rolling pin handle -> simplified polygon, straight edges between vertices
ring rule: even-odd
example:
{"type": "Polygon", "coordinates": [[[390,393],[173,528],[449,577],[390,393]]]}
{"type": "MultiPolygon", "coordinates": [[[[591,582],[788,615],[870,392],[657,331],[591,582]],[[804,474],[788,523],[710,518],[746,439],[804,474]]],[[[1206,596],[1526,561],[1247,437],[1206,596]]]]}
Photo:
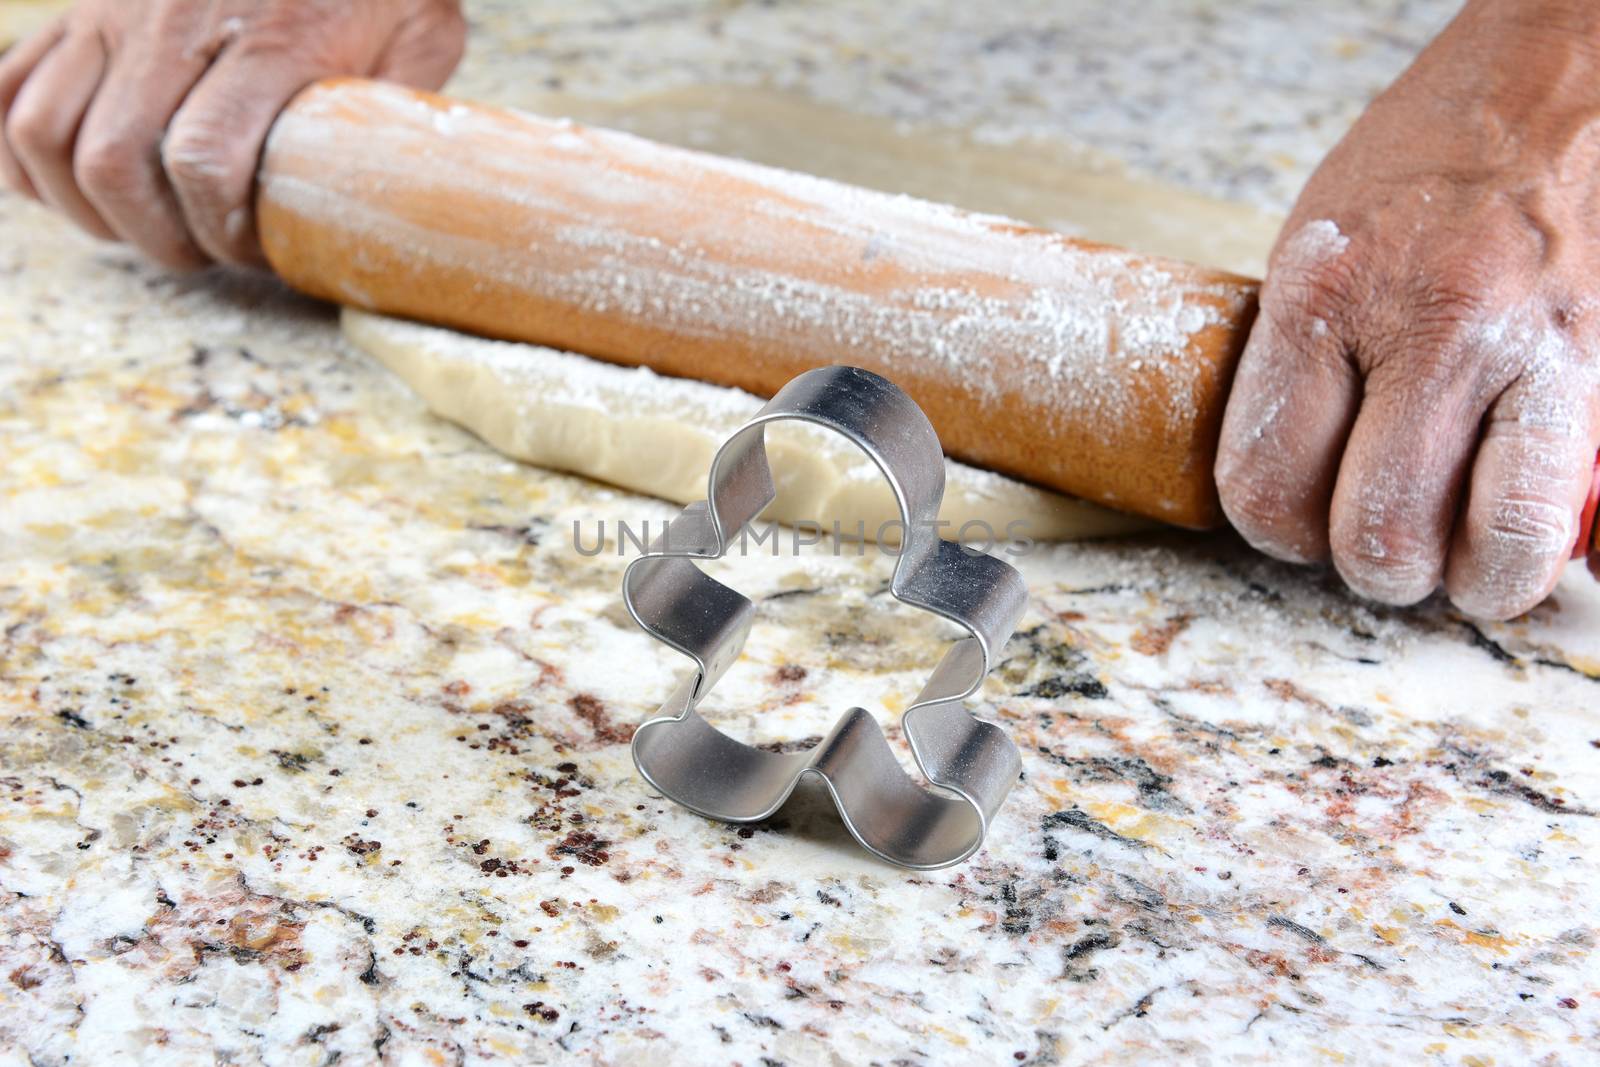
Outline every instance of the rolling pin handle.
{"type": "Polygon", "coordinates": [[[1572,558],[1580,559],[1590,555],[1600,557],[1600,524],[1597,524],[1597,511],[1600,511],[1600,456],[1597,456],[1596,465],[1586,503],[1580,513],[1579,522],[1579,535],[1574,548],[1572,558]]]}

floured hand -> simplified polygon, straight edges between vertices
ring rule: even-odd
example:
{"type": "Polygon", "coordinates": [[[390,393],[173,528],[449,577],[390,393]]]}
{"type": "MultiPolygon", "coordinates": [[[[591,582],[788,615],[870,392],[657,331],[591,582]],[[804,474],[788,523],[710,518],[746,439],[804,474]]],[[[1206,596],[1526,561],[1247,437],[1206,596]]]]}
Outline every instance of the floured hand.
{"type": "Polygon", "coordinates": [[[0,57],[0,180],[61,210],[91,235],[130,242],[160,262],[179,268],[212,262],[253,263],[261,259],[250,205],[256,167],[270,124],[293,95],[312,81],[328,76],[360,74],[435,89],[450,75],[462,53],[466,29],[456,0],[84,0],[57,22],[0,57]]]}
{"type": "Polygon", "coordinates": [[[1457,606],[1472,615],[1508,619],[1547,597],[1571,554],[1600,439],[1600,7],[1585,0],[1481,0],[1472,3],[1365,114],[1309,181],[1275,249],[1262,294],[1262,311],[1244,354],[1226,415],[1217,472],[1225,512],[1250,543],[1279,558],[1307,562],[1329,559],[1356,592],[1393,605],[1419,602],[1442,583],[1457,606]]]}

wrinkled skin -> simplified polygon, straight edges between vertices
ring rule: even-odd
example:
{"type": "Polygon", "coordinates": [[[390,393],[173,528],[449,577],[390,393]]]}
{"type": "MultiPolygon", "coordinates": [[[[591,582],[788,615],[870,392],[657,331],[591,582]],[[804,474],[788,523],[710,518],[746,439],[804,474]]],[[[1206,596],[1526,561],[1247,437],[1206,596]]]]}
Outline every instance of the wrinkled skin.
{"type": "Polygon", "coordinates": [[[1584,0],[1484,0],[1468,8],[1365,113],[1304,189],[1273,253],[1261,305],[1228,405],[1216,473],[1227,517],[1255,547],[1287,561],[1332,561],[1351,588],[1380,602],[1416,603],[1440,586],[1468,614],[1501,620],[1525,612],[1549,595],[1570,555],[1600,440],[1600,4],[1584,0]]]}
{"type": "Polygon", "coordinates": [[[271,122],[297,91],[319,78],[341,74],[377,77],[431,89],[441,85],[461,58],[466,28],[457,0],[83,0],[53,26],[12,48],[0,61],[0,180],[58,209],[95,237],[127,241],[166,266],[189,268],[216,261],[246,265],[261,262],[251,203],[256,166],[271,122]]]}

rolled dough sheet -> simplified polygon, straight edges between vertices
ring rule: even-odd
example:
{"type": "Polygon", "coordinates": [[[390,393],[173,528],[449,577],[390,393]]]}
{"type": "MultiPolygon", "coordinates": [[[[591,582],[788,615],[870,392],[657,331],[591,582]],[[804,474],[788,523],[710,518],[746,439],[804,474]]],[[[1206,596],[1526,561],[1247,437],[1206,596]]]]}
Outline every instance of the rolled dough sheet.
{"type": "MultiPolygon", "coordinates": [[[[701,382],[662,377],[645,368],[623,367],[547,348],[484,339],[346,308],[342,328],[351,342],[395,372],[438,414],[467,428],[500,452],[539,466],[572,472],[622,487],[682,503],[705,499],[710,462],[717,447],[763,405],[760,397],[701,382]]],[[[880,472],[861,452],[837,436],[799,424],[777,424],[768,430],[767,443],[779,496],[763,515],[790,525],[802,520],[849,535],[898,542],[898,506],[880,472]]],[[[970,521],[962,539],[982,543],[1002,537],[1049,541],[1108,536],[1151,527],[1151,523],[948,460],[942,516],[954,536],[970,521]]]]}
{"type": "Polygon", "coordinates": [[[0,0],[0,52],[42,27],[71,6],[71,0],[0,0]]]}
{"type": "MultiPolygon", "coordinates": [[[[1130,177],[1113,162],[1072,147],[1037,141],[1003,146],[979,145],[957,132],[907,132],[885,121],[824,107],[782,93],[744,88],[695,87],[625,100],[599,101],[558,94],[496,94],[495,103],[633,132],[649,138],[1011,217],[1077,236],[1259,275],[1281,220],[1264,212],[1130,177]]],[[[544,348],[478,339],[444,330],[346,310],[346,336],[409,382],[435,412],[460,424],[509,456],[679,502],[703,499],[711,454],[762,402],[752,395],[703,383],[667,378],[544,348]]],[[[789,523],[801,519],[872,533],[898,517],[894,499],[874,467],[853,447],[824,433],[793,425],[775,427],[767,438],[780,493],[766,517],[789,523]]],[[[1043,541],[1109,536],[1150,527],[1150,523],[951,461],[942,516],[956,529],[974,519],[1002,534],[1014,520],[1022,536],[1043,541]]]]}

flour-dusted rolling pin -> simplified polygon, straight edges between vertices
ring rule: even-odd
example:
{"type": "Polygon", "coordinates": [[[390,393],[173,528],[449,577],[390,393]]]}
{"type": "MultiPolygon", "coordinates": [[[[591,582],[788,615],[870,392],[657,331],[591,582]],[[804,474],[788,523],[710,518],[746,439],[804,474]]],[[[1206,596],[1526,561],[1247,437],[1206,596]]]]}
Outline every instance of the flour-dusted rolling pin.
{"type": "Polygon", "coordinates": [[[950,454],[974,464],[1179,525],[1206,528],[1222,521],[1211,471],[1227,389],[1255,311],[1257,282],[1236,275],[1072,239],[1005,220],[592,129],[369,82],[347,80],[317,84],[292,102],[269,137],[259,183],[259,229],[271,265],[292,285],[323,298],[502,338],[524,340],[770,395],[799,372],[845,361],[891,378],[924,407],[950,454]]]}
{"type": "Polygon", "coordinates": [[[1221,518],[1211,474],[1226,389],[1253,313],[1256,284],[1242,277],[1095,245],[1003,220],[584,127],[348,79],[313,86],[293,102],[270,133],[259,181],[258,222],[270,264],[292,285],[319,297],[482,334],[537,343],[769,395],[806,368],[845,361],[889,377],[923,406],[952,456],[1109,505],[1189,526],[1214,526],[1221,518]]]}

